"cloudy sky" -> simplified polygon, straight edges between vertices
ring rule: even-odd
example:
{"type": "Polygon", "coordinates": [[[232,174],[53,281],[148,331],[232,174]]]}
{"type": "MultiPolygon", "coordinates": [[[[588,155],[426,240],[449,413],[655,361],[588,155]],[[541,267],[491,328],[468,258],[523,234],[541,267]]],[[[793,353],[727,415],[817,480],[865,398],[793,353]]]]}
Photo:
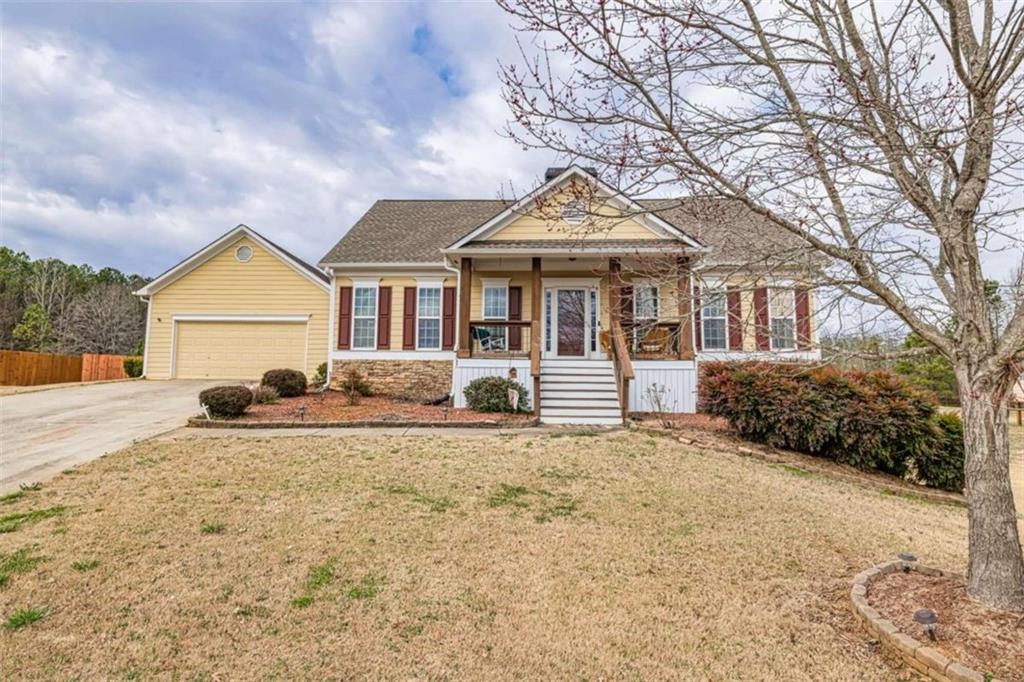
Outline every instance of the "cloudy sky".
{"type": "Polygon", "coordinates": [[[2,9],[3,243],[37,258],[51,256],[153,276],[241,221],[315,262],[377,198],[498,197],[509,185],[528,186],[556,160],[541,152],[526,153],[498,133],[507,115],[496,78],[497,62],[517,57],[514,36],[501,12],[490,3],[308,5],[267,3],[69,5],[4,3],[2,9]]]}

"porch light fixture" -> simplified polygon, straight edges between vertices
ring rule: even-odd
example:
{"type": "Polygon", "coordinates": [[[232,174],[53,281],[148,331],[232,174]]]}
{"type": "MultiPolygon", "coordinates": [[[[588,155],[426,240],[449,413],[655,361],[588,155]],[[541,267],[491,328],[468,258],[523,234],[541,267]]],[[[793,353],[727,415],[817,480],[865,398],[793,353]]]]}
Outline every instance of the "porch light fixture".
{"type": "Polygon", "coordinates": [[[913,616],[913,620],[917,623],[923,626],[924,630],[932,641],[936,641],[936,631],[938,619],[937,613],[930,609],[918,609],[913,616]]]}

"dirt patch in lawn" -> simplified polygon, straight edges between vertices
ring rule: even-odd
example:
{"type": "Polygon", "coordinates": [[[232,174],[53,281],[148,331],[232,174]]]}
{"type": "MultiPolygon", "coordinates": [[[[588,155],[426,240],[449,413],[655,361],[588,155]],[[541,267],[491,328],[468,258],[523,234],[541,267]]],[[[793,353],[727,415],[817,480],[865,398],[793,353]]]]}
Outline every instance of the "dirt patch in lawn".
{"type": "Polygon", "coordinates": [[[302,413],[302,420],[310,422],[419,422],[449,422],[458,423],[497,422],[513,425],[530,423],[534,417],[530,414],[481,413],[466,409],[458,409],[434,405],[427,405],[374,396],[361,398],[358,404],[350,405],[347,398],[339,392],[329,392],[322,394],[311,394],[299,397],[282,399],[277,404],[261,405],[252,405],[238,421],[270,422],[299,421],[302,413]]]}
{"type": "Polygon", "coordinates": [[[967,514],[960,508],[918,504],[822,477],[799,476],[760,461],[697,448],[638,432],[612,432],[423,437],[367,436],[151,440],[85,465],[4,505],[3,514],[60,508],[65,511],[0,535],[0,554],[17,565],[0,591],[0,620],[16,617],[18,628],[0,628],[0,679],[373,679],[916,680],[860,628],[849,608],[849,582],[854,573],[909,549],[930,564],[964,570],[967,514]]]}
{"type": "Polygon", "coordinates": [[[869,604],[891,621],[903,632],[942,651],[950,658],[978,671],[1008,682],[1024,682],[1024,615],[986,608],[968,597],[963,581],[949,577],[934,577],[912,572],[890,574],[877,578],[871,585],[868,596],[869,604]],[[936,642],[931,643],[919,624],[913,621],[914,611],[925,608],[934,610],[939,616],[936,642]]]}

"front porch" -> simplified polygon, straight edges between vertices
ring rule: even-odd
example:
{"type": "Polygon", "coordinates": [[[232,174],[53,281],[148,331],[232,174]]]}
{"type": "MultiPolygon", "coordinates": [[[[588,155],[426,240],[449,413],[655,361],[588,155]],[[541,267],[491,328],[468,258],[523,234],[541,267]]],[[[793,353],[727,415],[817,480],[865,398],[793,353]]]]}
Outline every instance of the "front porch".
{"type": "Polygon", "coordinates": [[[456,259],[459,271],[459,328],[452,388],[457,407],[462,402],[462,390],[472,379],[492,375],[506,376],[514,369],[517,379],[531,391],[531,408],[543,421],[569,423],[622,423],[630,412],[655,411],[694,412],[696,405],[696,372],[691,309],[691,275],[688,258],[680,253],[639,254],[622,252],[599,256],[582,254],[482,256],[461,255],[456,259]]]}

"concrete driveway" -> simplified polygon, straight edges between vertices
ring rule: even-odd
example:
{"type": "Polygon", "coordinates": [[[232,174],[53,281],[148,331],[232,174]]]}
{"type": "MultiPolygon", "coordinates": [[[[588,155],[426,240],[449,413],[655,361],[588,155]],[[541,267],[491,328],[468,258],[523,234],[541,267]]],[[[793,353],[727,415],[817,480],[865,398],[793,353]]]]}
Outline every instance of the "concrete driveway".
{"type": "Polygon", "coordinates": [[[15,489],[21,484],[44,480],[63,470],[184,424],[187,418],[199,412],[198,391],[219,382],[178,380],[174,381],[135,381],[85,385],[10,395],[0,397],[0,493],[15,489]]]}

